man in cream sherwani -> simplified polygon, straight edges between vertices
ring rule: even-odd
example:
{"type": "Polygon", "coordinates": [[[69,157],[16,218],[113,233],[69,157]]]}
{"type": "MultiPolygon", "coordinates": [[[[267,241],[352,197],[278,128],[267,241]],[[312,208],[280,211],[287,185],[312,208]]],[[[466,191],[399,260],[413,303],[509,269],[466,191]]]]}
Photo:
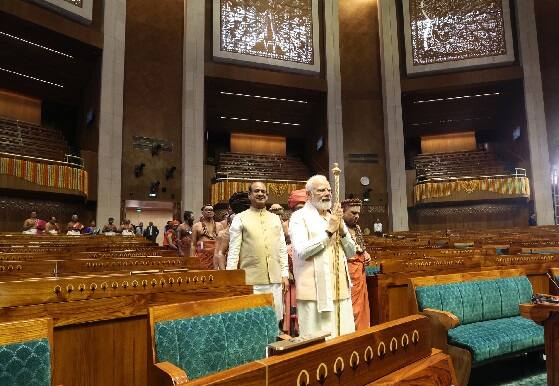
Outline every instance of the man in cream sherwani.
{"type": "Polygon", "coordinates": [[[293,260],[300,336],[309,337],[321,332],[330,333],[331,338],[337,336],[337,313],[339,307],[339,318],[340,336],[355,331],[350,290],[351,283],[347,266],[347,259],[355,255],[356,247],[342,219],[343,213],[338,204],[330,213],[332,196],[330,184],[325,176],[317,175],[310,178],[306,183],[307,201],[303,208],[293,213],[288,226],[293,249],[293,260]],[[338,248],[338,275],[336,278],[335,252],[334,254],[336,232],[340,237],[338,248]]]}
{"type": "Polygon", "coordinates": [[[263,182],[253,182],[249,188],[249,198],[251,202],[251,207],[235,216],[229,229],[230,238],[226,270],[245,269],[246,283],[252,285],[254,294],[265,293],[272,293],[277,320],[283,319],[283,294],[288,288],[288,257],[282,223],[278,216],[266,210],[266,202],[268,198],[266,186],[263,182]]]}

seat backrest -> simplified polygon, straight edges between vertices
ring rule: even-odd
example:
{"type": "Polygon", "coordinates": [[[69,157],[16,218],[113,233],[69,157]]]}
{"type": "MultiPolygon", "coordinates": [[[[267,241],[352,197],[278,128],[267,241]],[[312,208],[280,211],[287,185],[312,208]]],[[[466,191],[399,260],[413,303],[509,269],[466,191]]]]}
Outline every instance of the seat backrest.
{"type": "Polygon", "coordinates": [[[533,291],[531,284],[526,276],[519,276],[482,280],[475,280],[415,287],[417,302],[419,311],[429,308],[451,312],[460,319],[461,324],[467,324],[481,321],[515,316],[519,316],[519,304],[530,302],[533,291]]]}
{"type": "Polygon", "coordinates": [[[52,319],[33,319],[21,321],[0,323],[0,385],[21,386],[52,386],[52,349],[51,345],[52,339],[52,319]]]}
{"type": "Polygon", "coordinates": [[[150,308],[150,320],[152,335],[154,362],[169,362],[184,370],[190,380],[214,373],[257,360],[265,358],[267,345],[275,341],[279,331],[271,294],[230,297],[154,307],[150,308]]]}

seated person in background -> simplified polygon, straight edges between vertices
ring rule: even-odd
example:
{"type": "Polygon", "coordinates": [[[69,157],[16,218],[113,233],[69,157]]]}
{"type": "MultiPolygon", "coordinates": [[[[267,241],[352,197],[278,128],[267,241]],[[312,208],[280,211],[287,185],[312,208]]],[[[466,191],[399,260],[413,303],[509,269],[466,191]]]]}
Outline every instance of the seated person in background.
{"type": "Polygon", "coordinates": [[[39,219],[38,219],[36,223],[36,234],[39,235],[45,233],[46,221],[39,219]]]}
{"type": "Polygon", "coordinates": [[[90,225],[84,229],[84,234],[87,234],[96,235],[100,234],[100,230],[96,225],[95,219],[90,222],[90,225]]]}
{"type": "Polygon", "coordinates": [[[78,215],[74,214],[73,216],[72,214],[71,220],[67,225],[67,234],[70,235],[79,235],[83,231],[84,227],[79,221],[78,215]]]}
{"type": "Polygon", "coordinates": [[[132,225],[130,220],[126,219],[125,219],[122,224],[121,227],[121,232],[123,236],[134,236],[135,234],[135,230],[133,225],[132,225]]]}
{"type": "Polygon", "coordinates": [[[45,227],[45,230],[46,232],[54,235],[59,233],[60,231],[59,227],[57,223],[56,217],[52,216],[50,220],[47,223],[45,227]]]}
{"type": "Polygon", "coordinates": [[[114,223],[114,219],[115,218],[111,217],[109,218],[108,219],[108,223],[105,225],[104,226],[102,230],[102,233],[111,233],[113,234],[118,232],[118,228],[117,227],[114,223]]]}
{"type": "Polygon", "coordinates": [[[180,224],[178,220],[173,220],[171,223],[171,227],[167,230],[165,234],[165,238],[167,241],[167,245],[169,249],[177,250],[178,253],[177,236],[177,229],[179,225],[180,224]]]}
{"type": "Polygon", "coordinates": [[[36,233],[36,229],[37,215],[36,211],[32,211],[30,214],[30,218],[29,218],[24,221],[23,228],[23,233],[30,234],[34,234],[36,233]]]}
{"type": "Polygon", "coordinates": [[[147,228],[144,230],[143,235],[144,237],[154,243],[156,242],[157,237],[159,233],[159,229],[150,221],[147,228]]]}

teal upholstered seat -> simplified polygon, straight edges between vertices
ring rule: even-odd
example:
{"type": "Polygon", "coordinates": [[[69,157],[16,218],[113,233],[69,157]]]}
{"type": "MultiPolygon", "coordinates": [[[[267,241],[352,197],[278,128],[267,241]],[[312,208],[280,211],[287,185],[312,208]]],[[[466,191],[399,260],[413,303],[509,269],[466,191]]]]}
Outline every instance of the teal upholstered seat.
{"type": "Polygon", "coordinates": [[[167,361],[186,371],[189,379],[194,379],[253,361],[264,358],[266,353],[266,346],[275,341],[278,333],[278,326],[274,310],[271,306],[265,306],[235,311],[174,320],[159,321],[155,325],[156,352],[158,361],[167,361]]]}
{"type": "Polygon", "coordinates": [[[461,325],[449,330],[448,335],[448,340],[450,344],[467,349],[472,352],[474,364],[493,358],[509,354],[530,350],[544,344],[543,327],[538,325],[531,320],[518,316],[506,318],[497,319],[461,325]]]}
{"type": "Polygon", "coordinates": [[[526,276],[481,280],[417,287],[416,294],[419,310],[429,308],[451,312],[459,318],[460,325],[448,331],[448,343],[471,350],[474,364],[499,356],[533,349],[543,345],[543,328],[530,320],[521,318],[519,312],[519,304],[531,302],[532,287],[526,276]]]}
{"type": "Polygon", "coordinates": [[[5,386],[51,386],[51,356],[49,343],[47,339],[38,339],[12,344],[0,346],[0,385],[5,386]]]}

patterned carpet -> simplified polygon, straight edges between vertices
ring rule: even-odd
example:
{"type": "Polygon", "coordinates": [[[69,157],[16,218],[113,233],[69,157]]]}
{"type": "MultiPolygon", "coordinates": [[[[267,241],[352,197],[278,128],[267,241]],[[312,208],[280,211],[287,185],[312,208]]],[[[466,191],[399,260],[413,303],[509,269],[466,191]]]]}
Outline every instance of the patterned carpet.
{"type": "Polygon", "coordinates": [[[469,386],[547,386],[546,366],[546,362],[541,357],[541,355],[532,354],[518,357],[489,364],[472,370],[470,378],[469,386]]]}

